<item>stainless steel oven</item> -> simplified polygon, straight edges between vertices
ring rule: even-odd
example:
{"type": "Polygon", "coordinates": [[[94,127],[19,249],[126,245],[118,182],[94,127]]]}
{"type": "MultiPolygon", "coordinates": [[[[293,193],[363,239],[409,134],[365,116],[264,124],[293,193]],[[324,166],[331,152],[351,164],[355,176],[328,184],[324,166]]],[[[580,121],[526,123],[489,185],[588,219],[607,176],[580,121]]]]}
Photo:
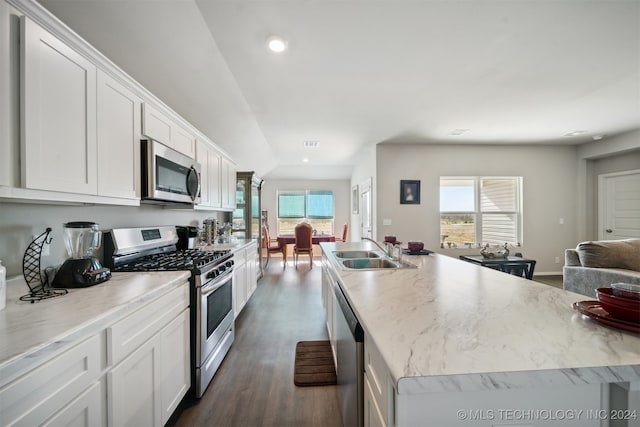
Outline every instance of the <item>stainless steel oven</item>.
{"type": "Polygon", "coordinates": [[[195,396],[198,398],[202,396],[233,342],[234,338],[233,287],[232,275],[233,260],[229,260],[199,278],[207,280],[201,285],[196,285],[195,336],[195,396]]]}
{"type": "Polygon", "coordinates": [[[191,271],[190,284],[191,351],[192,395],[197,398],[201,397],[234,341],[233,286],[233,256],[230,250],[216,251],[208,251],[200,249],[192,249],[178,250],[176,246],[179,240],[175,227],[167,226],[154,227],[113,229],[105,233],[104,256],[105,264],[115,272],[186,270],[191,271]]]}
{"type": "Polygon", "coordinates": [[[154,140],[141,140],[141,146],[142,200],[146,202],[173,202],[191,204],[198,204],[200,197],[200,189],[201,183],[200,166],[195,160],[176,151],[154,140]]]}

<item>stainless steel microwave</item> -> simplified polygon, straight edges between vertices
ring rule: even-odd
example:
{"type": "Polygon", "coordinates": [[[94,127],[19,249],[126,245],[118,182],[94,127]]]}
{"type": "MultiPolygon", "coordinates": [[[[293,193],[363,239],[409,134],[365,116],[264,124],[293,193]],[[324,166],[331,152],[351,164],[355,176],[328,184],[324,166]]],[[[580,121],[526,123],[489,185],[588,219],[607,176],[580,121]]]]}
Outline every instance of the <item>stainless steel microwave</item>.
{"type": "Polygon", "coordinates": [[[191,158],[154,140],[141,140],[142,201],[162,203],[169,202],[189,204],[193,205],[199,203],[201,182],[200,165],[191,158]]]}

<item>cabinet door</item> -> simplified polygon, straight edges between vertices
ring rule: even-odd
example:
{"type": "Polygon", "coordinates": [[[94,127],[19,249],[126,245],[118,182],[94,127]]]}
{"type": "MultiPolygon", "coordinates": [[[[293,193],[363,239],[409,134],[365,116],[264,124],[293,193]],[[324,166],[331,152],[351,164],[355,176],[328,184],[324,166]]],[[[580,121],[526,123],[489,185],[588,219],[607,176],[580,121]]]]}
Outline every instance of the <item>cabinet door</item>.
{"type": "Polygon", "coordinates": [[[236,209],[236,193],[237,171],[236,167],[226,158],[223,158],[221,163],[222,167],[221,173],[222,181],[221,189],[222,193],[222,208],[227,209],[236,209]]]}
{"type": "Polygon", "coordinates": [[[162,409],[162,423],[164,426],[182,399],[186,394],[191,384],[190,369],[190,360],[189,309],[187,308],[182,314],[177,317],[162,330],[161,335],[161,372],[160,389],[162,409]]]}
{"type": "Polygon", "coordinates": [[[96,195],[97,190],[96,121],[96,68],[92,63],[32,21],[23,16],[22,21],[22,106],[21,174],[24,188],[96,195]]]}
{"type": "Polygon", "coordinates": [[[98,195],[135,199],[139,198],[140,152],[139,144],[141,124],[141,99],[102,71],[98,71],[97,78],[97,146],[98,160],[98,195]]]}
{"type": "Polygon", "coordinates": [[[378,407],[377,403],[373,394],[369,380],[366,374],[364,376],[364,427],[386,427],[383,417],[378,407]]]}
{"type": "Polygon", "coordinates": [[[199,205],[205,207],[221,208],[220,167],[221,156],[215,149],[203,141],[197,139],[196,146],[196,161],[201,165],[201,200],[199,205]]]}
{"type": "Polygon", "coordinates": [[[201,196],[199,205],[209,207],[211,206],[211,177],[210,179],[211,168],[209,163],[210,157],[210,150],[207,144],[197,139],[196,146],[196,161],[201,165],[201,191],[200,189],[201,196]]]}
{"type": "Polygon", "coordinates": [[[142,133],[146,136],[157,141],[169,146],[171,145],[172,124],[170,119],[147,103],[143,103],[142,110],[143,121],[142,122],[142,133]]]}
{"type": "Polygon", "coordinates": [[[128,425],[135,426],[157,426],[162,425],[161,395],[156,389],[157,380],[160,376],[160,335],[158,334],[141,346],[108,373],[108,425],[115,427],[128,425]]]}
{"type": "Polygon", "coordinates": [[[196,140],[195,136],[182,127],[176,124],[174,124],[172,131],[172,147],[176,150],[192,158],[195,158],[195,146],[196,140]]]}
{"type": "Polygon", "coordinates": [[[234,266],[234,279],[233,283],[234,291],[234,317],[237,317],[246,304],[247,289],[246,288],[246,279],[247,269],[246,263],[239,266],[234,266]]]}
{"type": "Polygon", "coordinates": [[[222,178],[221,180],[222,157],[219,152],[209,149],[209,184],[210,206],[219,208],[222,207],[222,178]]]}

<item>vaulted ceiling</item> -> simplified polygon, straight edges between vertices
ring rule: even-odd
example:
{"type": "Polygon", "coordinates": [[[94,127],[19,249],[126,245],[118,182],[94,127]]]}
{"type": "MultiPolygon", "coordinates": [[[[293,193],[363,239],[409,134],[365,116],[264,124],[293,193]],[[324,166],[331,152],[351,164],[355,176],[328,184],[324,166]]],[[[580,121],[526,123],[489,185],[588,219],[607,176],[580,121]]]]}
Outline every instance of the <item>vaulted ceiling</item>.
{"type": "Polygon", "coordinates": [[[242,170],[254,170],[268,178],[348,179],[356,156],[365,147],[380,143],[509,144],[581,144],[603,135],[602,144],[612,135],[640,128],[640,2],[636,0],[339,0],[40,0],[44,6],[234,157],[242,170]],[[266,50],[266,39],[273,34],[288,39],[288,50],[278,55],[266,50]],[[317,141],[317,148],[304,148],[305,141],[317,141]]]}

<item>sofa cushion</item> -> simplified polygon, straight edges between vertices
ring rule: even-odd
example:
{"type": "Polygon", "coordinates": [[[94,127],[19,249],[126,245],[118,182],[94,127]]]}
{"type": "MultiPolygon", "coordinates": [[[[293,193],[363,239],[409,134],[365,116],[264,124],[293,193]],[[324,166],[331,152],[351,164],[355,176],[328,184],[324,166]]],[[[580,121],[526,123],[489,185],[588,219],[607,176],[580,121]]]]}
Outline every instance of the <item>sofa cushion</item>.
{"type": "Polygon", "coordinates": [[[582,266],[596,268],[619,268],[631,270],[640,271],[640,239],[628,239],[624,240],[610,240],[582,242],[576,248],[582,266]]]}

